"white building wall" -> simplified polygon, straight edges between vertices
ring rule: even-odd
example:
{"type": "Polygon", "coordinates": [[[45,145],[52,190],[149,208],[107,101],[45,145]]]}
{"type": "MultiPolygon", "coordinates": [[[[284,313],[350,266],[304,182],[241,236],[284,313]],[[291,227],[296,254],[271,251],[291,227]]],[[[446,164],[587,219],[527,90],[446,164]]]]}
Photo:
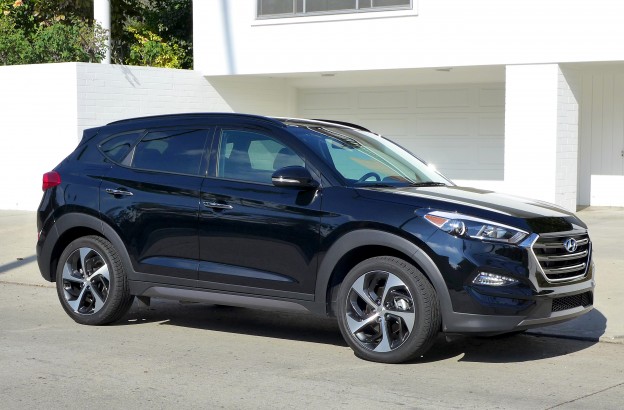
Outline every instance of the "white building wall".
{"type": "Polygon", "coordinates": [[[204,77],[194,71],[80,63],[65,63],[0,67],[0,83],[2,87],[0,98],[0,183],[3,193],[0,197],[0,209],[14,209],[35,210],[40,203],[42,174],[51,170],[75,148],[85,128],[99,126],[115,120],[132,117],[167,113],[209,111],[231,112],[232,108],[219,94],[204,77]]]}
{"type": "Polygon", "coordinates": [[[506,101],[504,175],[505,183],[505,191],[523,197],[538,198],[552,203],[556,203],[556,172],[558,109],[559,67],[555,64],[508,66],[506,71],[506,101]]]}
{"type": "Polygon", "coordinates": [[[325,72],[431,67],[525,64],[624,60],[624,48],[620,45],[624,34],[624,2],[611,0],[595,0],[590,2],[578,0],[509,0],[503,1],[481,0],[414,0],[414,11],[376,12],[308,17],[259,20],[255,18],[256,0],[194,1],[194,60],[196,69],[207,75],[325,72]]]}
{"type": "Polygon", "coordinates": [[[208,79],[209,82],[234,112],[272,116],[296,116],[296,101],[297,89],[293,87],[288,79],[280,78],[235,76],[230,77],[212,77],[208,79]]]}
{"type": "Polygon", "coordinates": [[[557,204],[571,211],[575,211],[577,204],[577,174],[578,128],[580,84],[580,77],[576,71],[560,67],[557,63],[556,64],[507,66],[505,125],[505,173],[503,190],[519,196],[535,198],[557,204]]]}
{"type": "Polygon", "coordinates": [[[43,173],[49,171],[61,161],[76,145],[77,108],[76,74],[76,65],[72,63],[58,64],[26,65],[0,67],[0,166],[0,187],[2,191],[0,198],[0,209],[36,209],[40,201],[42,193],[41,189],[43,173]]]}
{"type": "Polygon", "coordinates": [[[578,198],[579,204],[598,206],[624,206],[624,67],[619,65],[605,65],[601,67],[592,67],[581,72],[582,85],[582,93],[580,108],[579,165],[579,177],[578,198]]]}
{"type": "Polygon", "coordinates": [[[558,103],[556,155],[556,203],[575,212],[577,204],[577,173],[578,151],[579,106],[580,88],[580,76],[575,70],[559,67],[558,82],[558,103]]]}

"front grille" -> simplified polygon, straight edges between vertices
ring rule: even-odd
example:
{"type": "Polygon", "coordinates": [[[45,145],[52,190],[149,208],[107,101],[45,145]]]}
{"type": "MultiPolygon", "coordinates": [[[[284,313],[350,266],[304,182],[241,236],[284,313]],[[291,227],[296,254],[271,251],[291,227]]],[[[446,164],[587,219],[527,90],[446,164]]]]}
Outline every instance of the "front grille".
{"type": "Polygon", "coordinates": [[[544,274],[550,282],[563,282],[576,280],[582,278],[586,275],[591,255],[591,242],[587,234],[572,234],[558,233],[556,234],[547,234],[540,236],[533,246],[533,250],[544,274]],[[566,249],[565,244],[568,239],[573,239],[576,243],[576,249],[572,251],[566,249]]]}
{"type": "Polygon", "coordinates": [[[552,312],[557,312],[575,308],[580,307],[587,307],[593,305],[593,295],[591,291],[589,291],[584,293],[576,295],[571,296],[567,296],[553,299],[552,308],[552,312]]]}

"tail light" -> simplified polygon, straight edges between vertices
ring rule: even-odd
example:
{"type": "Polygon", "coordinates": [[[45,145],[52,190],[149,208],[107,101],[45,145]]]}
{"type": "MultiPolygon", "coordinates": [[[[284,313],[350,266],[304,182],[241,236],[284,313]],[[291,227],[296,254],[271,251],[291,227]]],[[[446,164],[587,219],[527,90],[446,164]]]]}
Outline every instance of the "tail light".
{"type": "Polygon", "coordinates": [[[44,192],[45,191],[50,188],[54,187],[60,184],[61,182],[61,177],[59,173],[54,171],[44,173],[43,178],[42,188],[44,192]]]}

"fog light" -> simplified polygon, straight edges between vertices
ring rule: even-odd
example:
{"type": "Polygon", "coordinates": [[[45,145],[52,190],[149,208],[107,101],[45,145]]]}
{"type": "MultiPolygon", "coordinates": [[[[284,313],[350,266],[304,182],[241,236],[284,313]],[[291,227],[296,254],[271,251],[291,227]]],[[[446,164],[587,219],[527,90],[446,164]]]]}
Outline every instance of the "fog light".
{"type": "Polygon", "coordinates": [[[473,280],[473,284],[481,285],[494,286],[504,286],[513,285],[519,283],[519,281],[515,279],[509,277],[491,273],[484,272],[480,272],[473,280]]]}

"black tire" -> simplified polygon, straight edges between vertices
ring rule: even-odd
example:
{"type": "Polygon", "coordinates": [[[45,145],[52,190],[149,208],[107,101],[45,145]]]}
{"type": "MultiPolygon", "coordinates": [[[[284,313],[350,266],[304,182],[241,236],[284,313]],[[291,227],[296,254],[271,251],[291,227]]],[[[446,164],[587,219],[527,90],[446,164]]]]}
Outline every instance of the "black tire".
{"type": "Polygon", "coordinates": [[[421,271],[400,258],[385,256],[368,259],[358,264],[348,273],[340,287],[337,300],[337,313],[339,326],[343,337],[358,357],[371,361],[387,363],[398,363],[410,360],[425,353],[434,342],[441,326],[438,298],[433,287],[421,271]],[[390,288],[385,288],[390,281],[390,288]]]}
{"type": "Polygon", "coordinates": [[[118,320],[127,312],[131,305],[134,297],[130,294],[128,282],[121,260],[118,253],[110,242],[98,236],[85,236],[75,240],[68,245],[60,256],[56,274],[56,285],[58,297],[66,313],[77,323],[88,325],[104,325],[118,320]]]}

